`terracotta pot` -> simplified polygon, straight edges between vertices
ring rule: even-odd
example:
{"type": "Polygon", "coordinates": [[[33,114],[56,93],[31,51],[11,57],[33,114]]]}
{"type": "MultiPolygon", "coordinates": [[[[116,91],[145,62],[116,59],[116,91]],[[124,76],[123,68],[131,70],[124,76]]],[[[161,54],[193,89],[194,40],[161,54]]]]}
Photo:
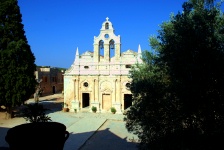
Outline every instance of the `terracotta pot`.
{"type": "Polygon", "coordinates": [[[63,112],[69,112],[69,108],[63,108],[63,112]]]}
{"type": "Polygon", "coordinates": [[[63,150],[64,144],[67,139],[68,139],[69,135],[68,131],[66,131],[66,126],[63,124],[56,122],[39,122],[37,123],[32,123],[22,124],[9,129],[5,138],[5,139],[9,145],[10,150],[59,150],[63,150]]]}

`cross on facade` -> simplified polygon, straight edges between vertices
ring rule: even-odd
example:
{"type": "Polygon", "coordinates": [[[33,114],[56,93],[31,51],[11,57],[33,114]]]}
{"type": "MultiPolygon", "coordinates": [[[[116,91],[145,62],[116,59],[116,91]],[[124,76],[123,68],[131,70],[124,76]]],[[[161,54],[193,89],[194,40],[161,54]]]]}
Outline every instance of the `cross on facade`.
{"type": "Polygon", "coordinates": [[[107,17],[106,20],[107,21],[110,19],[107,17]]]}

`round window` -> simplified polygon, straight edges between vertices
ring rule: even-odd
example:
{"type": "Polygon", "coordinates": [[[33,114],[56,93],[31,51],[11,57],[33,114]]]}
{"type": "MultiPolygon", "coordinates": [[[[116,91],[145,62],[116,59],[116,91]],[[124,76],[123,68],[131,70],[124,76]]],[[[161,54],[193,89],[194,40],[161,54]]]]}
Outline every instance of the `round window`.
{"type": "Polygon", "coordinates": [[[129,89],[130,89],[131,85],[130,83],[126,83],[126,88],[129,89]]]}
{"type": "Polygon", "coordinates": [[[105,38],[109,38],[109,35],[107,34],[105,34],[105,38]]]}
{"type": "Polygon", "coordinates": [[[86,82],[84,82],[83,85],[84,87],[88,87],[88,83],[86,82]]]}

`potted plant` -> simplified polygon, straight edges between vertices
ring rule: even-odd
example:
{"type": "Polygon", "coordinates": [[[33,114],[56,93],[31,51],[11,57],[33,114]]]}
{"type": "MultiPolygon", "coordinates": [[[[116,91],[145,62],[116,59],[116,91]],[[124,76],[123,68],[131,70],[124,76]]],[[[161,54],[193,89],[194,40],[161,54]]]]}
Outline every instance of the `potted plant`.
{"type": "Polygon", "coordinates": [[[116,109],[113,107],[111,107],[111,111],[114,115],[116,113],[116,109]]]}
{"type": "Polygon", "coordinates": [[[67,103],[63,103],[62,106],[63,113],[64,112],[68,112],[69,111],[68,104],[67,103]]]}
{"type": "Polygon", "coordinates": [[[34,150],[41,150],[39,149],[46,150],[50,149],[59,150],[63,150],[64,144],[67,139],[68,139],[69,135],[68,131],[66,131],[66,127],[64,124],[57,122],[51,122],[51,118],[47,116],[45,112],[48,109],[44,109],[43,105],[39,104],[40,103],[36,103],[34,104],[28,104],[24,110],[23,113],[25,119],[31,123],[29,123],[21,124],[16,126],[9,129],[6,134],[5,139],[8,144],[10,149],[27,150],[31,149],[34,150]]]}
{"type": "Polygon", "coordinates": [[[38,122],[34,123],[28,123],[19,125],[9,129],[5,137],[6,142],[9,144],[9,148],[12,150],[31,150],[29,149],[36,150],[63,150],[64,144],[67,139],[68,139],[69,135],[68,131],[66,131],[66,126],[63,124],[56,122],[38,122]]]}
{"type": "Polygon", "coordinates": [[[97,110],[97,107],[93,106],[92,105],[92,110],[95,114],[97,110]]]}
{"type": "Polygon", "coordinates": [[[40,122],[47,122],[52,121],[50,117],[46,115],[46,113],[45,112],[49,109],[45,109],[42,104],[36,103],[32,104],[29,104],[25,105],[25,107],[22,112],[23,115],[25,120],[31,122],[31,123],[40,122]]]}
{"type": "Polygon", "coordinates": [[[77,109],[74,109],[74,112],[77,113],[77,109]]]}

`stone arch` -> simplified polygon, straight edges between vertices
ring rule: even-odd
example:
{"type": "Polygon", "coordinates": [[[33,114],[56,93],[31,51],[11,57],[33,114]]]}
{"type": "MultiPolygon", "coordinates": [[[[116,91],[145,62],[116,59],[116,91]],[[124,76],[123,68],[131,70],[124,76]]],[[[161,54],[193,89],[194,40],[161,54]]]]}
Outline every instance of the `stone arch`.
{"type": "Polygon", "coordinates": [[[105,81],[101,81],[100,84],[100,95],[101,99],[100,101],[101,105],[101,109],[105,111],[109,111],[112,106],[112,94],[113,90],[111,84],[112,86],[112,83],[106,80],[107,81],[103,80],[105,81]]]}
{"type": "Polygon", "coordinates": [[[112,38],[109,42],[109,52],[110,50],[109,54],[110,56],[109,57],[111,58],[115,56],[115,42],[112,38]]]}
{"type": "Polygon", "coordinates": [[[99,53],[100,57],[99,58],[101,62],[104,57],[104,42],[105,41],[101,40],[99,42],[99,53]]]}
{"type": "Polygon", "coordinates": [[[109,23],[107,21],[105,24],[105,28],[106,30],[109,29],[109,23]]]}
{"type": "Polygon", "coordinates": [[[112,83],[110,81],[104,80],[100,82],[100,88],[99,86],[100,90],[101,91],[105,91],[105,89],[107,89],[111,91],[112,93],[112,83]]]}

